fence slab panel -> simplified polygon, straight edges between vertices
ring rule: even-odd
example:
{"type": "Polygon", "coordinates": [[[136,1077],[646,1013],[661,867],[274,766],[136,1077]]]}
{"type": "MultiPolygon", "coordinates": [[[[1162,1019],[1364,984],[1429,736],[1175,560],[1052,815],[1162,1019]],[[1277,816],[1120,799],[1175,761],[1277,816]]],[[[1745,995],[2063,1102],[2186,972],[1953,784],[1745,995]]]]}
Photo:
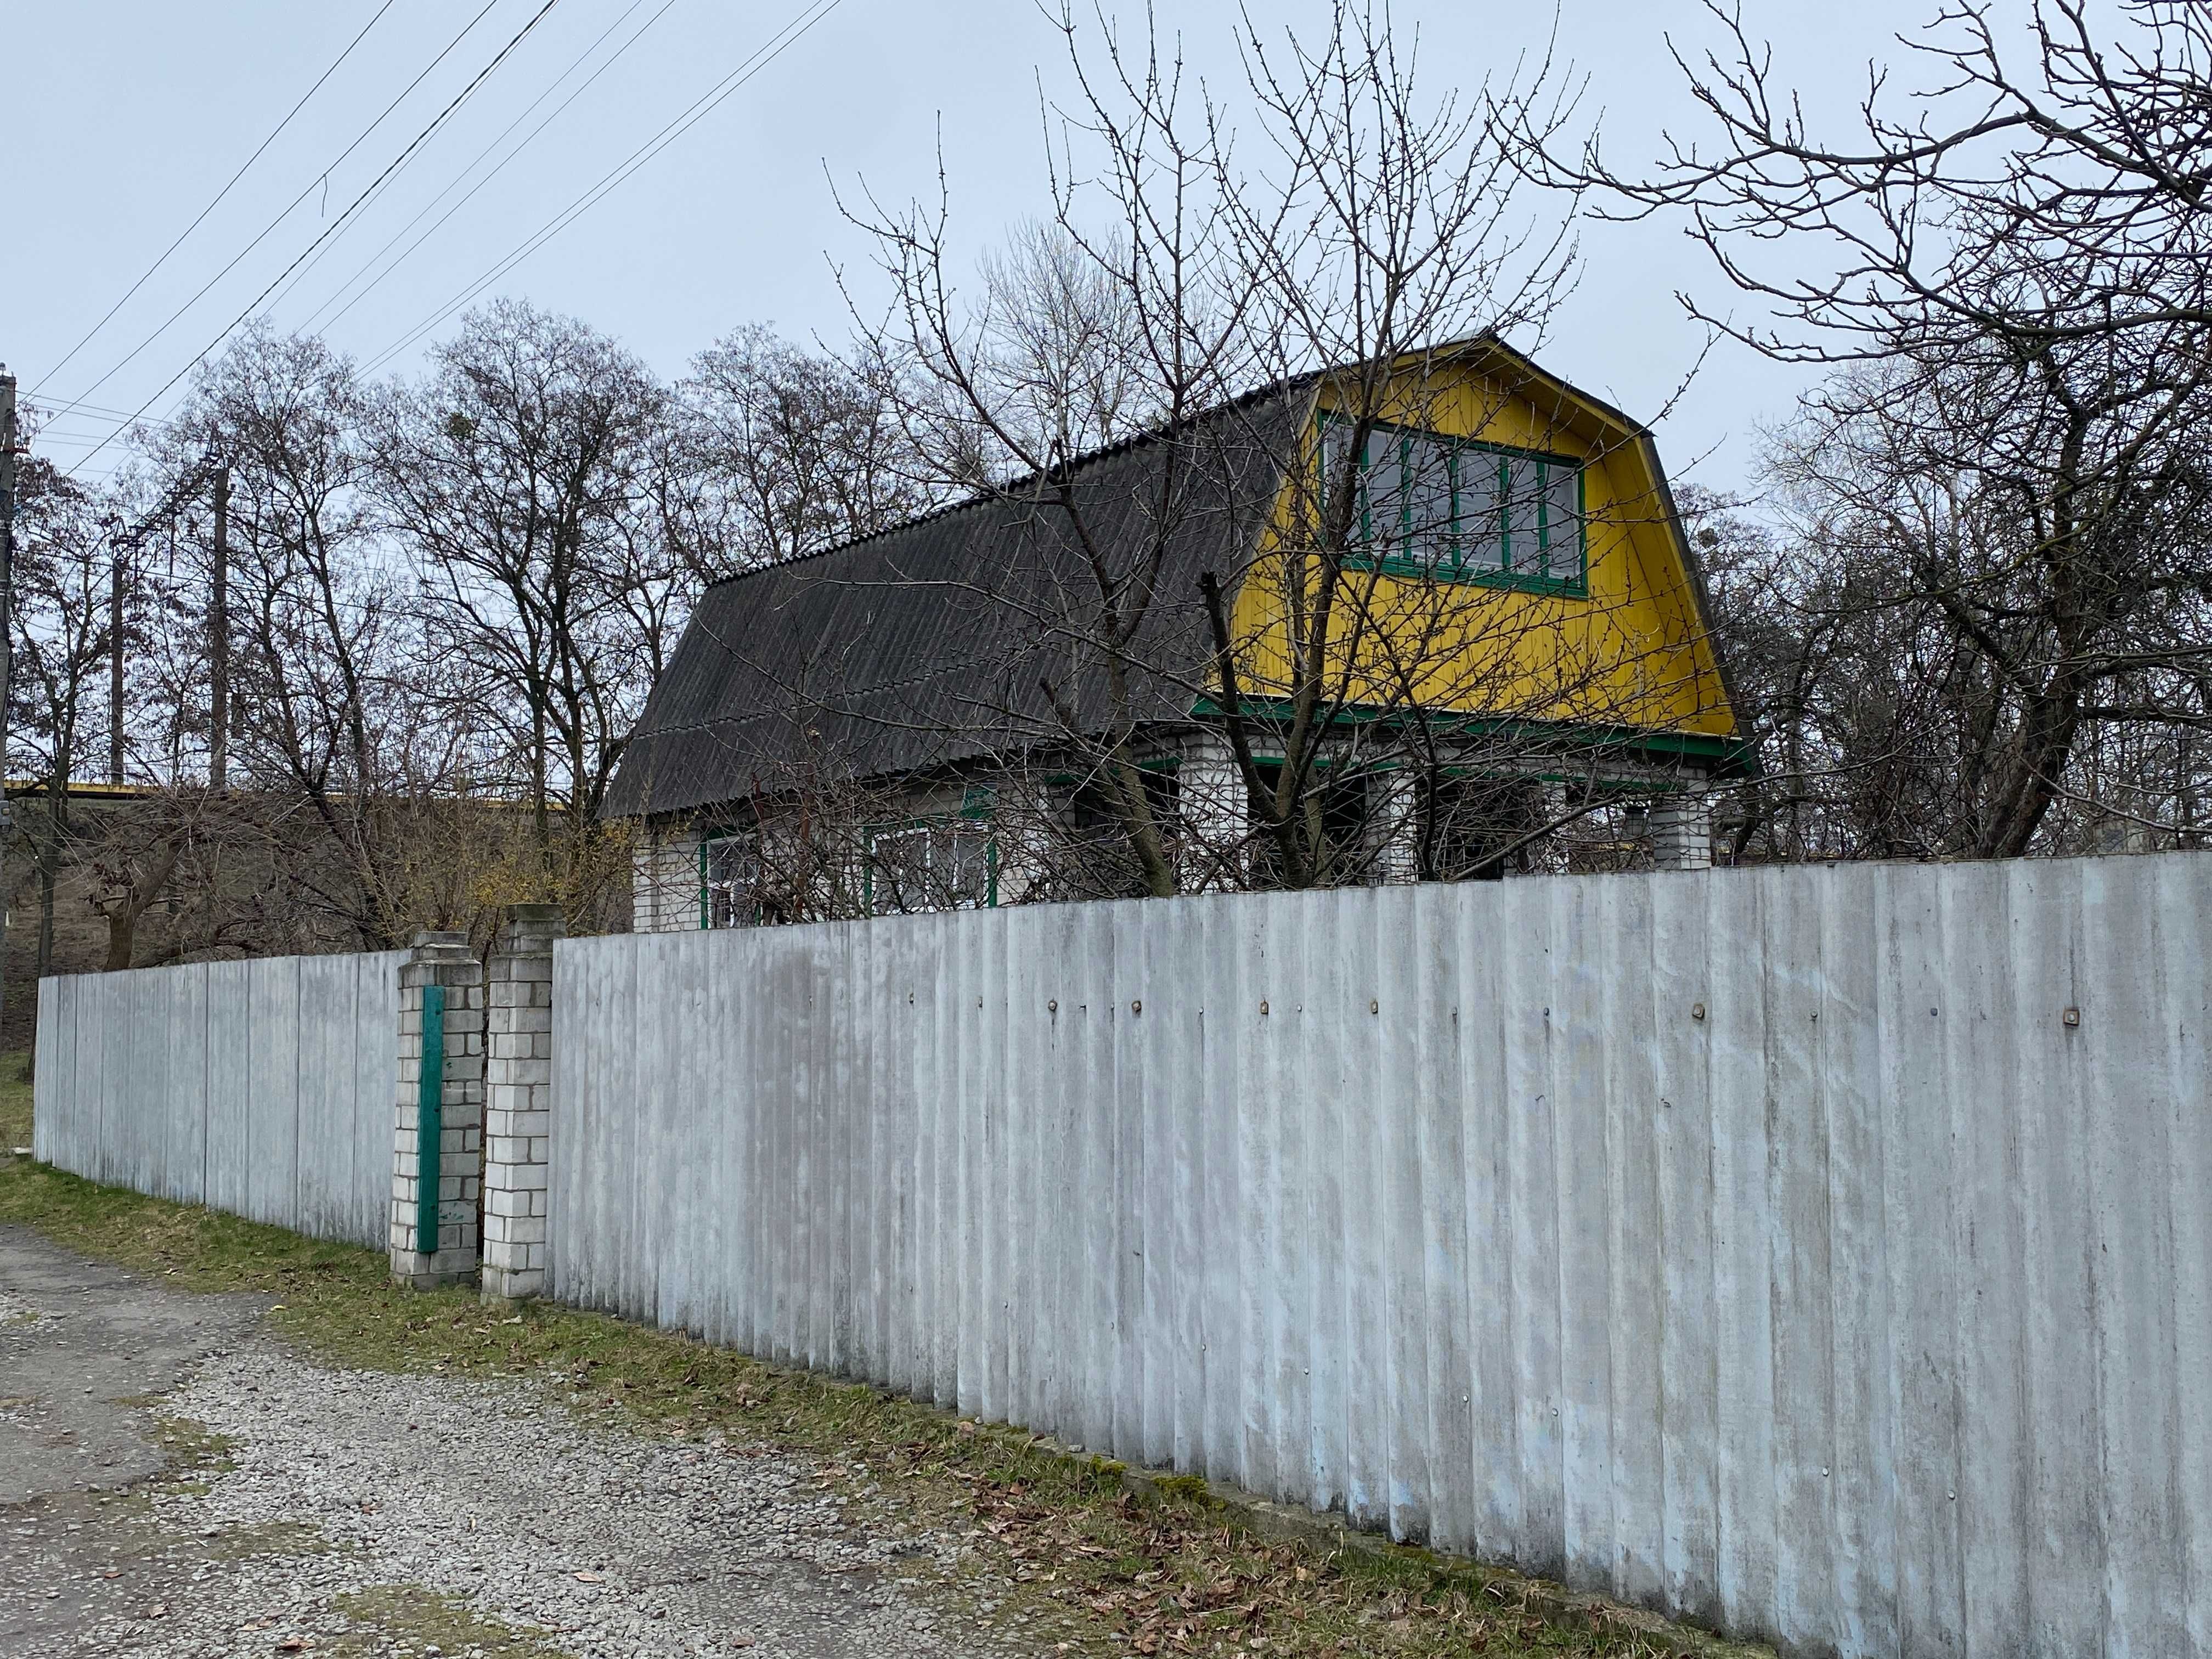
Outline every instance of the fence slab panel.
{"type": "MultiPolygon", "coordinates": [[[[1102,1452],[1180,1467],[1773,1639],[1787,1651],[1901,1659],[1967,1651],[2212,1657],[2212,1241],[2206,1217],[2212,857],[2181,854],[2072,863],[1731,871],[1113,903],[557,945],[550,1246],[556,1294],[1027,1425],[1102,1452]]],[[[382,1243],[395,1108],[396,957],[210,965],[47,982],[40,1010],[37,1148],[64,1166],[316,1232],[382,1243]]]]}
{"type": "Polygon", "coordinates": [[[205,963],[184,967],[166,976],[167,1001],[166,1040],[168,1069],[165,1178],[161,1195],[182,1203],[204,1204],[206,1197],[208,1097],[209,978],[205,963]]]}
{"type": "MultiPolygon", "coordinates": [[[[1693,872],[1110,903],[557,944],[549,1249],[556,1294],[1049,1432],[1108,1455],[1164,1462],[1773,1639],[1787,1651],[1897,1659],[1963,1652],[2212,1656],[2212,1119],[2211,856],[2180,854],[2080,861],[1693,872]]],[[[374,1247],[385,1243],[396,1111],[398,953],[194,965],[42,981],[36,1038],[36,1152],[78,1174],[374,1247]]]]}
{"type": "Polygon", "coordinates": [[[390,1190],[396,1066],[398,952],[211,963],[42,980],[40,986],[41,1055],[34,1094],[42,1155],[77,1174],[182,1202],[197,1203],[317,1236],[381,1248],[390,1190]]]}

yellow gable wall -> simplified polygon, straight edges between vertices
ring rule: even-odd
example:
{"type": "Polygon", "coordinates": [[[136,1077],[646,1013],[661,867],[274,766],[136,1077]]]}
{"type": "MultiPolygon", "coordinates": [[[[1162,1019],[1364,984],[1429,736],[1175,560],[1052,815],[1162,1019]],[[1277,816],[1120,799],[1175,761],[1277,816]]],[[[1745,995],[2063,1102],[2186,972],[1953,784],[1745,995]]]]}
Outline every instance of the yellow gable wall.
{"type": "MultiPolygon", "coordinates": [[[[1735,729],[1655,480],[1635,434],[1566,394],[1531,380],[1455,368],[1401,378],[1383,416],[1400,424],[1582,460],[1588,540],[1587,595],[1526,592],[1474,582],[1402,580],[1376,571],[1348,572],[1332,631],[1333,674],[1350,679],[1352,703],[1376,708],[1419,706],[1476,714],[1727,737],[1735,729]]],[[[1310,522],[1317,455],[1310,451],[1308,478],[1286,483],[1273,531],[1237,592],[1232,617],[1248,695],[1287,694],[1287,546],[1296,546],[1298,524],[1310,522]]]]}

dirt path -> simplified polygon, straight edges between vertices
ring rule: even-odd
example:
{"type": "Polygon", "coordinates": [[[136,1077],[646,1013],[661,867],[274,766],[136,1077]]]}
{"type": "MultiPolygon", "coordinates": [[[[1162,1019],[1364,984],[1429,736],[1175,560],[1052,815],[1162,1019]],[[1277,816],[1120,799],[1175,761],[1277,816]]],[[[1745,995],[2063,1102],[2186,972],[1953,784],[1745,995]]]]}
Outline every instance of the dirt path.
{"type": "Polygon", "coordinates": [[[305,1362],[260,1331],[258,1300],[173,1294],[10,1229],[0,1229],[0,1651],[13,1659],[84,1655],[411,1654],[511,1659],[699,1653],[830,1659],[862,1655],[979,1656],[1052,1650],[1052,1643],[976,1635],[933,1586],[952,1569],[960,1542],[948,1534],[848,1519],[819,1470],[797,1456],[587,1425],[525,1385],[326,1369],[305,1362]]]}

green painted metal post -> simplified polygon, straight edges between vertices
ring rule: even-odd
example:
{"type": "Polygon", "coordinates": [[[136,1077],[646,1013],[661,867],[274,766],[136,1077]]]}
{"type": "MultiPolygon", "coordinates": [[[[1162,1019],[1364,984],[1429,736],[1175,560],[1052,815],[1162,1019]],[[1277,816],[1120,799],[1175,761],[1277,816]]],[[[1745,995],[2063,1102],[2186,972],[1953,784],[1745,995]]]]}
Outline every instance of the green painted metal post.
{"type": "Polygon", "coordinates": [[[417,1192],[416,1249],[424,1255],[434,1255],[440,1249],[440,1224],[446,987],[433,983],[423,988],[417,1133],[417,1192]]]}

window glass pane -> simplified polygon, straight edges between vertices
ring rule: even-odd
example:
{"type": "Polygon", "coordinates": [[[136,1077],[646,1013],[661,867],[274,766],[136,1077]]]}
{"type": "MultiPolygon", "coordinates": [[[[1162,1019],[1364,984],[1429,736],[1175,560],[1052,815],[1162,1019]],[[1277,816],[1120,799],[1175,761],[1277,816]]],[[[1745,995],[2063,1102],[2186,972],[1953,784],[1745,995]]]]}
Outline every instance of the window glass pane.
{"type": "Polygon", "coordinates": [[[1540,521],[1543,485],[1543,468],[1541,463],[1529,457],[1514,456],[1506,459],[1506,569],[1516,574],[1540,577],[1544,574],[1544,556],[1540,537],[1540,521]]]}
{"type": "Polygon", "coordinates": [[[1403,538],[1403,524],[1406,505],[1401,434],[1378,430],[1369,440],[1365,468],[1364,537],[1379,556],[1395,556],[1403,538]]]}
{"type": "Polygon", "coordinates": [[[1459,456],[1457,470],[1458,529],[1461,544],[1460,557],[1462,568],[1474,571],[1494,571],[1502,567],[1500,497],[1502,459],[1489,452],[1468,448],[1459,456]]]}
{"type": "MultiPolygon", "coordinates": [[[[1333,420],[1324,422],[1322,431],[1321,494],[1324,515],[1344,483],[1351,438],[1350,428],[1333,420]]],[[[1359,534],[1359,526],[1354,521],[1350,534],[1356,539],[1359,534]]]]}
{"type": "Polygon", "coordinates": [[[757,845],[750,836],[713,839],[706,843],[707,925],[710,929],[752,925],[758,918],[758,895],[763,877],[757,845]]]}
{"type": "Polygon", "coordinates": [[[1404,480],[1407,505],[1407,531],[1403,556],[1427,568],[1449,567],[1455,558],[1452,481],[1454,453],[1447,443],[1424,437],[1410,437],[1406,445],[1404,480]]]}
{"type": "Polygon", "coordinates": [[[981,825],[963,823],[948,826],[949,855],[945,861],[949,879],[948,900],[955,908],[981,908],[988,902],[990,833],[981,825]]]}
{"type": "Polygon", "coordinates": [[[872,837],[870,850],[870,910],[877,915],[930,909],[928,888],[931,862],[931,836],[926,825],[909,829],[879,832],[872,837]]]}
{"type": "Polygon", "coordinates": [[[1553,580],[1578,580],[1582,575],[1582,535],[1579,469],[1571,465],[1547,464],[1545,468],[1545,526],[1548,574],[1553,580]]]}

